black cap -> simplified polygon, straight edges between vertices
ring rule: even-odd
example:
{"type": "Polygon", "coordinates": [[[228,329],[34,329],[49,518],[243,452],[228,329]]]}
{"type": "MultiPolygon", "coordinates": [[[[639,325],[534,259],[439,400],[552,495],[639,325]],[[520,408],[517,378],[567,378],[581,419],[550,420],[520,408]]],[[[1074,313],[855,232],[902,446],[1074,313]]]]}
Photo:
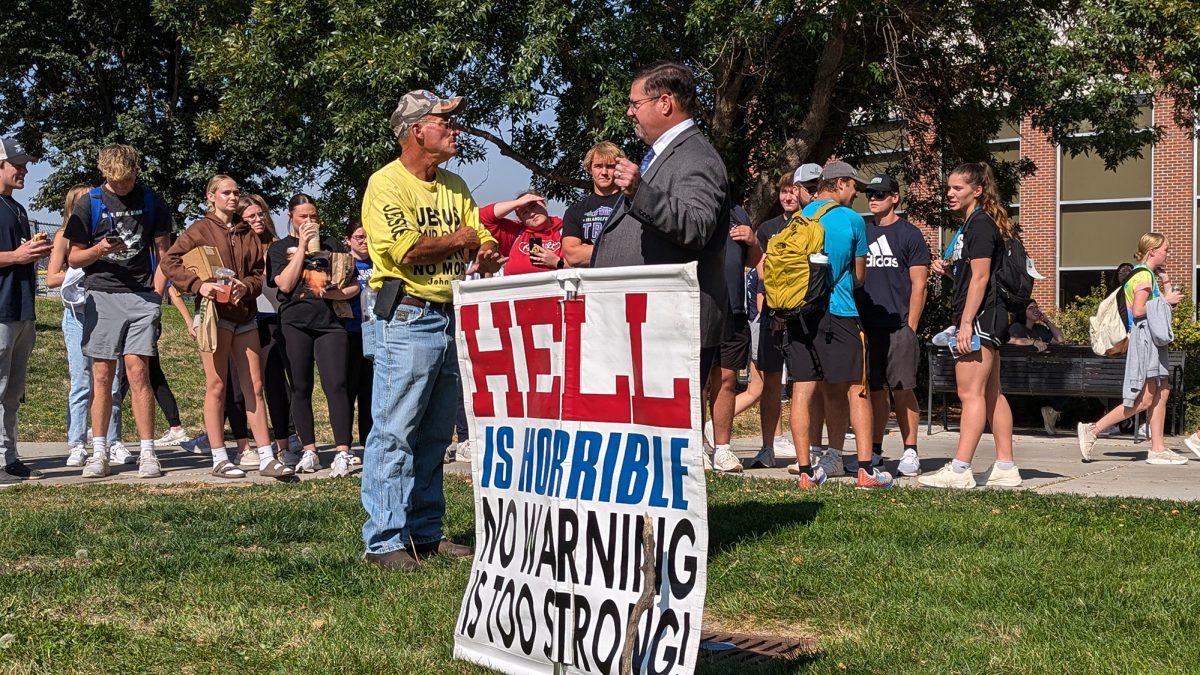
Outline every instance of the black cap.
{"type": "Polygon", "coordinates": [[[867,182],[864,191],[875,191],[885,193],[899,193],[900,187],[895,178],[885,174],[877,174],[867,182]]]}

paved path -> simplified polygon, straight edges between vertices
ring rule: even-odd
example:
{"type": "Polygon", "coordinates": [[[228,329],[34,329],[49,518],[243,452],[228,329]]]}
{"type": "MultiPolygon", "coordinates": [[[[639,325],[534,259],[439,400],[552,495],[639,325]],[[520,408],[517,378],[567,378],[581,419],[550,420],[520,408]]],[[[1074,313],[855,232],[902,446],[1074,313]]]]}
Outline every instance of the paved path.
{"type": "MultiPolygon", "coordinates": [[[[1192,461],[1182,466],[1151,466],[1144,462],[1149,442],[1135,443],[1127,438],[1103,439],[1096,446],[1095,461],[1086,464],[1081,461],[1074,436],[1030,435],[1016,437],[1016,454],[1024,484],[1021,488],[1044,493],[1068,493],[1091,495],[1131,496],[1183,500],[1200,500],[1200,460],[1185,449],[1180,438],[1168,439],[1168,445],[1186,455],[1192,461]]],[[[68,485],[84,483],[111,483],[157,485],[195,481],[223,485],[274,482],[250,470],[246,479],[221,479],[210,475],[211,462],[208,456],[190,454],[178,449],[160,450],[159,454],[165,474],[161,479],[138,480],[136,464],[115,466],[113,475],[104,479],[82,479],[80,469],[65,467],[66,445],[57,443],[23,443],[19,451],[28,464],[44,472],[47,478],[35,483],[46,485],[68,485]]],[[[953,455],[958,437],[956,433],[935,431],[932,435],[921,434],[919,441],[923,469],[934,471],[953,455]]],[[[973,466],[979,482],[985,479],[995,455],[989,436],[985,435],[973,466]]],[[[901,449],[898,434],[893,430],[885,440],[888,469],[893,471],[901,449]]],[[[753,457],[757,450],[758,439],[743,438],[734,440],[734,451],[745,460],[753,457]]],[[[781,459],[778,469],[747,470],[741,475],[752,478],[789,478],[781,459]]],[[[326,449],[320,453],[326,468],[317,473],[301,476],[302,481],[328,477],[332,450],[326,449]]],[[[446,467],[449,472],[467,473],[467,464],[459,462],[446,467]]],[[[899,485],[915,486],[915,479],[900,478],[899,485]]]]}

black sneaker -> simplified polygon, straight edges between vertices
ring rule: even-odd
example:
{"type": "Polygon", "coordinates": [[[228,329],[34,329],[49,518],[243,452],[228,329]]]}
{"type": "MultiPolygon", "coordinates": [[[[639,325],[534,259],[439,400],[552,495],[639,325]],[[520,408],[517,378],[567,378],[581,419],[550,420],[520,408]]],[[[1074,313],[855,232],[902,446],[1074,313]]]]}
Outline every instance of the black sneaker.
{"type": "Polygon", "coordinates": [[[19,460],[17,460],[4,467],[4,473],[22,480],[38,480],[44,477],[42,472],[36,469],[32,469],[19,460]]]}

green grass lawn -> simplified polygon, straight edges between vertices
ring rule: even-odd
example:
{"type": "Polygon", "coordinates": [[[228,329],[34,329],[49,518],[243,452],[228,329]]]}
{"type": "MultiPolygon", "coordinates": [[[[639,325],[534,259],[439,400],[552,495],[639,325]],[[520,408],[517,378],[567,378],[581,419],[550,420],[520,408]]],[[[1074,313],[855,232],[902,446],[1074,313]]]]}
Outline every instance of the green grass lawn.
{"type": "MultiPolygon", "coordinates": [[[[1200,670],[1200,591],[1191,567],[1200,557],[1200,505],[979,490],[968,494],[902,489],[867,494],[839,485],[802,495],[788,482],[715,477],[709,481],[711,542],[706,622],[721,629],[814,637],[821,650],[809,660],[778,665],[770,672],[1195,672],[1200,670]]],[[[482,672],[451,658],[453,626],[469,570],[468,563],[441,559],[414,574],[385,574],[360,562],[358,480],[233,487],[21,486],[0,491],[6,536],[0,538],[0,633],[15,636],[0,652],[0,672],[482,672]]],[[[473,538],[470,487],[460,479],[447,480],[448,534],[465,542],[473,538]]],[[[705,661],[704,673],[747,672],[746,668],[705,661]]]]}

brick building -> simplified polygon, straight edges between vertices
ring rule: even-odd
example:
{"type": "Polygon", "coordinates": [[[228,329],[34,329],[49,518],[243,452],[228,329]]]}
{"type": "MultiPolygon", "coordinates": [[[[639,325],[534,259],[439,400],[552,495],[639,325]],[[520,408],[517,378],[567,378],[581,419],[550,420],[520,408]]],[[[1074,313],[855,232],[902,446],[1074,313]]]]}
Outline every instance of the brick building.
{"type": "MultiPolygon", "coordinates": [[[[1007,128],[991,144],[994,157],[1008,159],[1027,158],[1035,162],[1037,172],[1023,179],[1009,213],[1020,223],[1027,250],[1046,279],[1035,284],[1035,298],[1045,307],[1062,306],[1099,283],[1102,275],[1108,278],[1119,263],[1132,260],[1140,235],[1151,230],[1167,235],[1171,252],[1168,266],[1171,279],[1194,291],[1200,278],[1196,231],[1200,199],[1200,173],[1197,169],[1197,144],[1187,129],[1175,126],[1168,99],[1161,98],[1144,107],[1142,122],[1147,126],[1157,123],[1165,129],[1161,142],[1143,149],[1142,158],[1125,161],[1114,171],[1105,170],[1102,158],[1085,154],[1070,158],[1027,121],[1007,128]]],[[[897,133],[879,132],[875,146],[884,147],[861,162],[860,172],[868,176],[897,161],[904,149],[897,133]]],[[[952,234],[927,227],[920,225],[935,252],[940,251],[952,234]]],[[[906,190],[941,190],[940,177],[932,177],[928,185],[906,186],[906,190]]],[[[867,214],[865,201],[860,197],[855,210],[867,214]]]]}

